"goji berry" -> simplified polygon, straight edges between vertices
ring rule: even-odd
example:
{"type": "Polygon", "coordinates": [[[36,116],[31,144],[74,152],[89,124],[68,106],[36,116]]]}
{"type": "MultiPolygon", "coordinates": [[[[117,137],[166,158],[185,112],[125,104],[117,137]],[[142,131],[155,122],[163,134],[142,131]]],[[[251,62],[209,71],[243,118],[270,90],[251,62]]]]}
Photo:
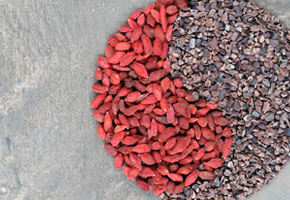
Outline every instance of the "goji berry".
{"type": "Polygon", "coordinates": [[[199,173],[199,177],[204,180],[214,180],[216,176],[211,172],[205,171],[200,171],[199,173]]]}
{"type": "Polygon", "coordinates": [[[186,187],[193,184],[197,179],[199,175],[199,171],[197,170],[196,170],[192,172],[186,177],[184,184],[185,188],[186,187]]]}
{"type": "Polygon", "coordinates": [[[149,186],[147,182],[139,178],[136,178],[136,182],[140,188],[144,191],[148,191],[149,190],[149,186]]]}
{"type": "Polygon", "coordinates": [[[140,153],[147,153],[151,151],[151,147],[147,144],[140,144],[138,145],[132,148],[134,149],[131,149],[135,152],[140,153]]]}
{"type": "Polygon", "coordinates": [[[155,176],[155,174],[153,170],[149,167],[143,167],[139,174],[141,177],[146,178],[155,176]]]}
{"type": "Polygon", "coordinates": [[[136,73],[140,76],[146,78],[148,78],[148,73],[144,65],[140,63],[136,62],[134,62],[133,65],[133,67],[136,73]]]}
{"type": "Polygon", "coordinates": [[[114,164],[116,169],[121,169],[123,165],[124,159],[123,161],[123,156],[120,152],[115,158],[114,160],[114,164]]]}

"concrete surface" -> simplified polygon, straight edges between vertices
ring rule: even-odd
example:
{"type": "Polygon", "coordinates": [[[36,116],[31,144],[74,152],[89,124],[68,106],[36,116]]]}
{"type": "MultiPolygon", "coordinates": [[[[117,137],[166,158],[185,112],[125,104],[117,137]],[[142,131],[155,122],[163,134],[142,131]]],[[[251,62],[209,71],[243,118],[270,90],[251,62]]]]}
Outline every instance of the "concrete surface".
{"type": "MultiPolygon", "coordinates": [[[[96,66],[95,58],[103,53],[107,37],[115,32],[120,25],[125,22],[127,16],[137,8],[142,8],[154,0],[5,0],[0,0],[0,200],[150,200],[159,199],[149,193],[145,193],[139,190],[134,182],[127,180],[122,172],[114,170],[112,157],[105,153],[103,149],[103,142],[98,139],[95,130],[96,124],[89,106],[89,102],[94,96],[90,89],[94,81],[93,73],[96,66]]],[[[285,200],[290,199],[290,164],[286,169],[268,186],[251,199],[255,200],[285,200]]],[[[267,8],[276,12],[290,28],[290,0],[269,1],[259,0],[267,8]]]]}

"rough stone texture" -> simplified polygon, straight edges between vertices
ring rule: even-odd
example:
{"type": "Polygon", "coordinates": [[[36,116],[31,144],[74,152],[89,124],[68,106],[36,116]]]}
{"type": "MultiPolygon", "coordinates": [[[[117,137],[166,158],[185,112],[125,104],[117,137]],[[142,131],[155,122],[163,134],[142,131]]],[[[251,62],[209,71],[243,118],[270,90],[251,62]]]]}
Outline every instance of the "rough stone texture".
{"type": "MultiPolygon", "coordinates": [[[[93,72],[96,66],[95,58],[103,53],[106,43],[107,36],[114,33],[121,24],[125,22],[127,16],[137,8],[142,8],[154,0],[147,0],[143,1],[137,0],[0,0],[0,200],[127,200],[153,200],[158,198],[149,193],[145,193],[138,189],[135,183],[126,179],[122,172],[114,170],[112,157],[103,151],[103,142],[98,139],[95,130],[96,125],[89,104],[94,95],[90,90],[91,86],[94,82],[93,72]]],[[[276,179],[254,196],[253,200],[290,199],[290,168],[289,163],[276,179]]],[[[260,4],[277,14],[290,28],[290,0],[259,0],[260,4]]]]}

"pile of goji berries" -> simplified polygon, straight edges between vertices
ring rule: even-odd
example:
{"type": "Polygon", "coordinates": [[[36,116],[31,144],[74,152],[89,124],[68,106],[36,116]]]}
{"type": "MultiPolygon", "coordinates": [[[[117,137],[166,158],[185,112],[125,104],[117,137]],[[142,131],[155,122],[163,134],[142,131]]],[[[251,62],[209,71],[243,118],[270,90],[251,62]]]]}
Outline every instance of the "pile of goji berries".
{"type": "Polygon", "coordinates": [[[97,129],[99,137],[106,142],[105,149],[109,154],[115,156],[114,164],[117,169],[123,168],[124,174],[130,179],[135,179],[142,190],[149,190],[156,194],[160,194],[166,190],[170,193],[181,193],[185,187],[190,186],[199,178],[203,180],[211,180],[215,179],[214,169],[219,168],[224,163],[223,159],[229,154],[232,144],[231,131],[226,126],[228,122],[217,109],[217,104],[212,104],[203,100],[196,101],[192,95],[183,88],[183,82],[179,79],[170,80],[170,62],[166,59],[168,51],[168,43],[171,39],[172,25],[178,15],[179,8],[187,7],[187,0],[166,0],[162,2],[157,0],[156,4],[150,5],[143,10],[137,10],[128,18],[128,24],[120,26],[119,32],[108,38],[108,45],[105,51],[105,57],[98,57],[97,62],[99,67],[95,72],[95,77],[100,82],[92,87],[93,91],[99,94],[92,100],[91,105],[94,109],[94,115],[99,123],[97,129]]]}

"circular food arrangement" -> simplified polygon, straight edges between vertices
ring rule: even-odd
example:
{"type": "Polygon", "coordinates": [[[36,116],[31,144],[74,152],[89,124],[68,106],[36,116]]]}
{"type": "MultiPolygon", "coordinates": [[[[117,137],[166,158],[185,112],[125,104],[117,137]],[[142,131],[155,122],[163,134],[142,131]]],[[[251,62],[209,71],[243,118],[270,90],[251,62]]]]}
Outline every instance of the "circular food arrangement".
{"type": "Polygon", "coordinates": [[[104,51],[104,55],[97,58],[97,67],[95,71],[96,84],[91,87],[97,95],[90,103],[97,122],[97,132],[100,139],[104,140],[104,150],[114,157],[115,168],[123,171],[127,178],[134,180],[143,191],[150,191],[164,199],[243,199],[250,196],[277,175],[285,165],[289,157],[290,121],[290,83],[289,79],[290,65],[290,31],[286,30],[279,20],[252,1],[242,0],[158,0],[142,10],[136,10],[129,16],[127,24],[121,25],[116,33],[108,38],[108,44],[104,51]]]}

